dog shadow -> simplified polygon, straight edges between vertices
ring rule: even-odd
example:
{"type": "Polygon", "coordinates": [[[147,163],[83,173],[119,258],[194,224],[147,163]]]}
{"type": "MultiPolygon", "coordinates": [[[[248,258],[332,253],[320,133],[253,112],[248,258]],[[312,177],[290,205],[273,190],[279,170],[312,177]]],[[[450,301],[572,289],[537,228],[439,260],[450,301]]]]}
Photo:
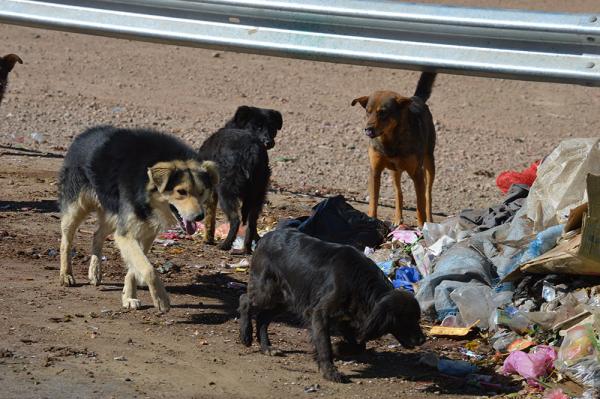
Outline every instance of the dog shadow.
{"type": "Polygon", "coordinates": [[[20,147],[16,147],[4,145],[0,145],[0,149],[6,149],[12,152],[4,152],[0,153],[0,155],[7,156],[16,156],[31,157],[52,158],[56,158],[61,159],[65,157],[63,154],[59,154],[55,153],[45,152],[37,150],[24,148],[20,147]]]}
{"type": "Polygon", "coordinates": [[[223,324],[237,317],[237,310],[239,302],[239,296],[245,292],[245,289],[240,289],[244,283],[227,274],[215,274],[198,275],[195,282],[191,284],[168,286],[167,291],[173,294],[193,296],[217,300],[217,303],[205,303],[201,302],[189,304],[178,304],[171,307],[176,308],[195,309],[203,311],[200,313],[191,314],[188,320],[179,321],[183,324],[205,324],[212,325],[223,324]]]}
{"type": "Polygon", "coordinates": [[[503,380],[499,383],[497,389],[491,389],[475,384],[469,384],[466,378],[440,374],[437,370],[418,363],[422,353],[418,352],[379,352],[373,349],[369,349],[361,354],[354,356],[342,357],[338,360],[356,360],[368,366],[353,373],[349,373],[348,377],[353,380],[359,380],[379,378],[400,378],[404,380],[429,384],[420,392],[435,394],[453,394],[479,396],[483,395],[491,391],[504,393],[517,392],[520,387],[511,387],[508,380],[504,381],[503,377],[497,376],[503,380]]]}
{"type": "Polygon", "coordinates": [[[58,203],[54,200],[26,201],[4,201],[0,200],[0,212],[28,212],[32,211],[38,213],[54,213],[59,212],[58,203]]]}

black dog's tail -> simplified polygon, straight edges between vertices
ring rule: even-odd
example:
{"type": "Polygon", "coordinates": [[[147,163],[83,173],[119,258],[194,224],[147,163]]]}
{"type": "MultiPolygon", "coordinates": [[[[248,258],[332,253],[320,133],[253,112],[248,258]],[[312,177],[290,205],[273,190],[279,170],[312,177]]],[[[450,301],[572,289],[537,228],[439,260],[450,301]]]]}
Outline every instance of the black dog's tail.
{"type": "Polygon", "coordinates": [[[427,72],[423,72],[420,77],[414,96],[421,98],[423,102],[427,102],[431,95],[433,86],[437,75],[436,73],[427,72]]]}
{"type": "Polygon", "coordinates": [[[242,294],[239,299],[239,306],[238,311],[240,315],[239,322],[240,341],[244,345],[248,347],[252,344],[253,331],[252,322],[250,311],[250,300],[247,294],[242,294]]]}

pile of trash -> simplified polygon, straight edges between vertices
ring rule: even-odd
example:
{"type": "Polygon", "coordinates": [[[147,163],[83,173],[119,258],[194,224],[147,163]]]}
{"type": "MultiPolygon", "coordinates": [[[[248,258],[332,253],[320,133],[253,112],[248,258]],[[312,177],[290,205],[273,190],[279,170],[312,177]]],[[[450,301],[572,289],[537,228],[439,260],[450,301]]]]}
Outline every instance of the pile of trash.
{"type": "Polygon", "coordinates": [[[480,210],[468,209],[439,223],[426,223],[420,231],[401,226],[391,232],[386,242],[376,249],[365,247],[365,254],[375,261],[396,287],[415,292],[424,315],[435,324],[429,335],[462,338],[477,333],[489,348],[487,356],[478,359],[475,352],[458,360],[438,358],[434,355],[424,357],[423,362],[447,374],[494,386],[491,375],[481,376],[479,362],[489,362],[483,369],[493,369],[497,375],[514,376],[539,397],[552,398],[600,398],[600,139],[570,139],[562,142],[551,154],[522,172],[503,172],[496,182],[507,196],[501,204],[480,210]],[[579,385],[564,385],[569,380],[579,385]]]}

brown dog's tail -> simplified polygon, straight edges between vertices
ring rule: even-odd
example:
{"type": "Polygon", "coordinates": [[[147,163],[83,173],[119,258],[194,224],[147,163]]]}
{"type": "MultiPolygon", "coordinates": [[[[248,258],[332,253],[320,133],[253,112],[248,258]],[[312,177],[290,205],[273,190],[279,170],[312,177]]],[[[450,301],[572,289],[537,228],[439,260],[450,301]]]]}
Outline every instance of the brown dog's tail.
{"type": "Polygon", "coordinates": [[[429,72],[423,72],[420,77],[414,96],[421,98],[423,102],[427,102],[432,92],[432,88],[434,84],[437,74],[429,72]]]}

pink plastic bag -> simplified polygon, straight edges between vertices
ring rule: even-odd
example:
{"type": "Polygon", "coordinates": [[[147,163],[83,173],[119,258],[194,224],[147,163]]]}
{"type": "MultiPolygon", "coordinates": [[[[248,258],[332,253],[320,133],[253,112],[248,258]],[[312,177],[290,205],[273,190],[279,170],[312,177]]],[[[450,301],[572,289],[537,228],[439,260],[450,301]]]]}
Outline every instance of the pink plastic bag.
{"type": "Polygon", "coordinates": [[[551,391],[547,391],[544,396],[544,399],[571,399],[559,388],[558,388],[551,391]]]}
{"type": "Polygon", "coordinates": [[[420,231],[406,229],[401,226],[391,232],[388,236],[392,237],[392,241],[400,241],[406,244],[410,245],[418,241],[421,235],[420,231]]]}
{"type": "Polygon", "coordinates": [[[534,380],[549,373],[553,368],[553,363],[557,356],[556,350],[553,347],[541,345],[536,347],[528,354],[522,351],[516,351],[511,353],[504,362],[502,372],[507,375],[517,373],[528,380],[534,380]]]}

